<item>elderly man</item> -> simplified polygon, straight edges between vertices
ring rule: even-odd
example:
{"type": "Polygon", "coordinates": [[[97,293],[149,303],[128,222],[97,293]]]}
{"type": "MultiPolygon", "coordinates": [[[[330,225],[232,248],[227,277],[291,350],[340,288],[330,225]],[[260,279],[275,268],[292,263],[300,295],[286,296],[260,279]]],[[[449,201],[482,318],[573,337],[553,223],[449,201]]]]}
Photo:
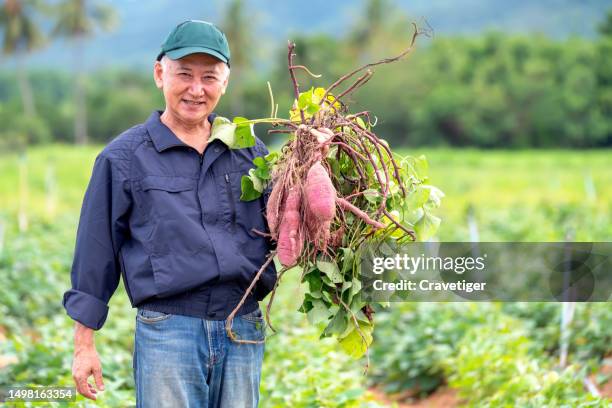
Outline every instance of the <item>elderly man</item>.
{"type": "MultiPolygon", "coordinates": [[[[266,155],[268,150],[258,138],[252,147],[238,148],[232,144],[234,134],[231,122],[214,114],[213,110],[226,90],[230,71],[230,52],[225,35],[212,24],[201,21],[186,21],[175,28],[164,42],[154,67],[155,85],[164,92],[165,110],[153,112],[146,122],[124,132],[107,145],[96,159],[81,211],[72,270],[72,288],[64,294],[63,305],[75,324],[73,375],[78,391],[87,398],[95,399],[97,390],[104,390],[101,364],[95,348],[93,332],[102,327],[107,317],[109,300],[116,289],[121,275],[132,306],[137,308],[133,367],[138,407],[254,407],[257,403],[264,344],[238,344],[227,338],[224,321],[237,304],[272,247],[272,243],[252,230],[267,231],[263,214],[268,194],[257,200],[241,202],[241,176],[249,172],[254,157],[266,155]],[[90,376],[94,377],[95,386],[87,382],[90,376]]],[[[258,303],[272,290],[277,278],[273,263],[263,274],[254,291],[241,308],[233,324],[233,332],[242,340],[264,340],[264,326],[258,303]]]]}

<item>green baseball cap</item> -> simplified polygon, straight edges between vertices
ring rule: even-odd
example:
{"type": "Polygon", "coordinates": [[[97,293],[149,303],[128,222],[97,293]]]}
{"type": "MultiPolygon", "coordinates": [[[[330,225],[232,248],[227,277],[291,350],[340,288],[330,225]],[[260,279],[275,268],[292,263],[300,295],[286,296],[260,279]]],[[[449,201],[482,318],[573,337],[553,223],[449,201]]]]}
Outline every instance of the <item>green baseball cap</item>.
{"type": "Polygon", "coordinates": [[[224,62],[229,66],[230,60],[230,52],[228,43],[225,34],[213,24],[208,22],[197,20],[186,20],[173,29],[165,40],[161,47],[161,51],[157,58],[158,62],[166,54],[170,59],[175,60],[194,53],[205,53],[213,56],[224,62]]]}

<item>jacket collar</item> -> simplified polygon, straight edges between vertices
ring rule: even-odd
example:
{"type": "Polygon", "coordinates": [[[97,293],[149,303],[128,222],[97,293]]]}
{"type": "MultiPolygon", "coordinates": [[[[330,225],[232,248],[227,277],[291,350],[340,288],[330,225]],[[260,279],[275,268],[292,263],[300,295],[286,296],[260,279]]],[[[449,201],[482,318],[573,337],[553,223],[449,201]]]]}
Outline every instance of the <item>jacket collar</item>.
{"type": "MultiPolygon", "coordinates": [[[[187,147],[189,146],[182,141],[173,133],[171,129],[161,122],[160,117],[163,111],[153,111],[145,123],[145,126],[150,136],[157,151],[161,152],[172,147],[182,146],[183,147],[187,147]]],[[[208,120],[212,125],[217,114],[213,112],[208,116],[208,120]]],[[[211,129],[211,136],[212,134],[212,127],[211,129]]]]}

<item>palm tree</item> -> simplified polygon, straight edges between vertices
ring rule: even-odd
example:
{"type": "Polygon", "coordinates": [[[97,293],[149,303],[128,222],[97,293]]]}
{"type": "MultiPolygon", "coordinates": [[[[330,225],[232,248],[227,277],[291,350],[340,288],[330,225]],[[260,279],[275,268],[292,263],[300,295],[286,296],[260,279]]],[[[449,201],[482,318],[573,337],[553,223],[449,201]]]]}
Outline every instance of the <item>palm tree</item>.
{"type": "Polygon", "coordinates": [[[252,25],[248,22],[242,0],[232,0],[227,7],[223,23],[223,28],[231,48],[231,86],[232,90],[230,99],[232,112],[236,115],[243,115],[244,86],[243,69],[251,61],[250,52],[252,52],[251,43],[251,36],[247,29],[252,25]]]}
{"type": "Polygon", "coordinates": [[[75,117],[74,127],[75,143],[80,144],[87,144],[87,118],[86,101],[85,78],[83,70],[83,44],[85,39],[93,34],[97,29],[110,30],[116,21],[114,9],[104,3],[81,0],[62,0],[57,4],[56,9],[57,18],[55,26],[52,31],[52,36],[67,38],[73,43],[74,57],[75,81],[74,85],[75,117]]]}
{"type": "Polygon", "coordinates": [[[36,116],[36,110],[32,90],[26,68],[26,57],[27,53],[43,47],[45,43],[43,35],[34,21],[35,14],[39,11],[39,2],[34,0],[6,0],[0,10],[0,29],[2,33],[3,43],[3,54],[8,55],[15,56],[17,67],[17,77],[25,115],[31,117],[36,116]]]}

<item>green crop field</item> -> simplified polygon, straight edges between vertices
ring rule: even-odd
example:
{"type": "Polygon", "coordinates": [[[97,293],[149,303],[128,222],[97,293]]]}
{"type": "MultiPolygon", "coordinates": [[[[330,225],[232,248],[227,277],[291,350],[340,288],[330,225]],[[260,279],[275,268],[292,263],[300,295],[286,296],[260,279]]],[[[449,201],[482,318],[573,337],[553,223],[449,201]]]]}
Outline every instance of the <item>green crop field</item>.
{"type": "MultiPolygon", "coordinates": [[[[502,406],[518,401],[521,406],[609,406],[610,401],[593,397],[582,384],[587,377],[600,389],[611,377],[604,367],[612,354],[612,309],[609,303],[578,304],[569,342],[568,368],[560,369],[555,366],[558,361],[560,308],[558,304],[500,304],[448,303],[396,304],[378,315],[368,377],[363,375],[365,359],[354,361],[340,352],[334,339],[318,339],[318,331],[296,310],[301,302],[297,273],[289,272],[275,302],[272,318],[279,332],[268,339],[262,381],[262,407],[340,407],[387,406],[369,390],[372,386],[385,392],[423,396],[441,386],[452,387],[456,404],[502,406]]],[[[82,148],[56,145],[0,157],[0,385],[42,385],[71,386],[72,323],[61,307],[61,295],[68,286],[79,208],[99,146],[82,148]]],[[[443,219],[436,238],[443,241],[552,241],[612,241],[612,151],[497,151],[434,149],[401,152],[428,157],[430,182],[446,194],[436,214],[443,219]]],[[[135,314],[121,286],[111,301],[109,317],[104,328],[96,334],[96,344],[102,360],[106,389],[96,406],[118,407],[134,405],[131,358],[135,314]]]]}

